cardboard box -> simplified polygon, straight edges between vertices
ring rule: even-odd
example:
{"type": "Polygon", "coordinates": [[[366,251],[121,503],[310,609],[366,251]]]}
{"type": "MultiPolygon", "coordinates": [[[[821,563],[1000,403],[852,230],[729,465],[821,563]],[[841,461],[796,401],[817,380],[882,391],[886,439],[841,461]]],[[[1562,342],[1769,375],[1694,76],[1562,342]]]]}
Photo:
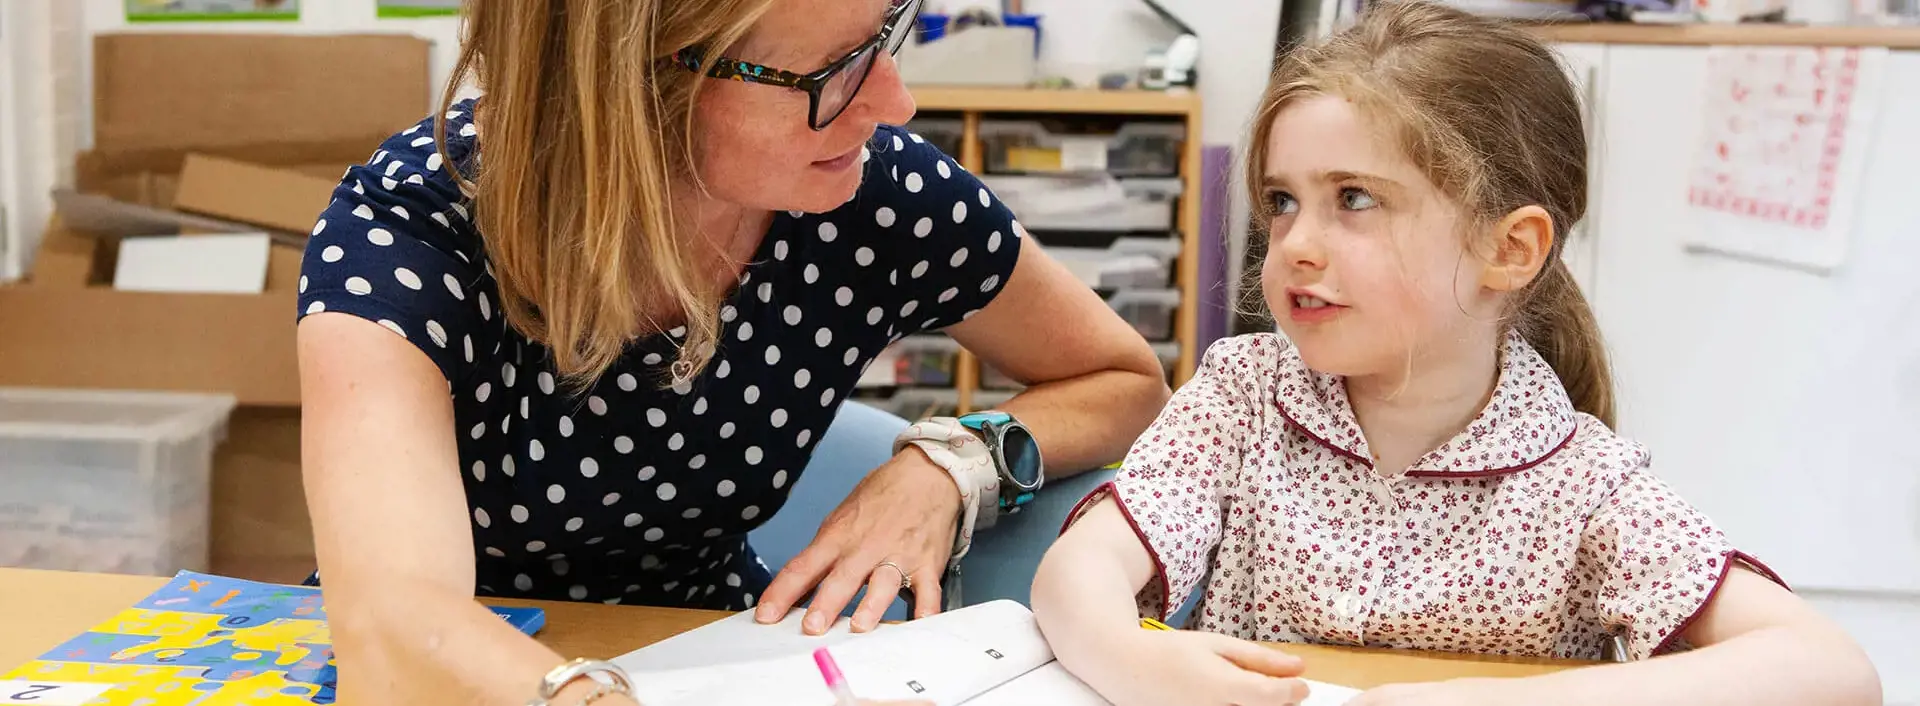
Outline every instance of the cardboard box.
{"type": "Polygon", "coordinates": [[[318,178],[290,169],[274,169],[246,162],[197,153],[186,156],[172,208],[182,212],[224,219],[300,236],[311,232],[317,213],[329,200],[340,177],[318,178]]]}
{"type": "Polygon", "coordinates": [[[272,248],[265,292],[254,296],[120,292],[109,287],[119,233],[83,234],[54,217],[26,284],[0,287],[0,385],[204,391],[232,393],[241,402],[215,464],[214,569],[274,580],[297,580],[293,569],[312,565],[312,542],[299,480],[299,388],[294,344],[299,247],[342,171],[365,161],[383,139],[428,115],[434,100],[428,69],[430,41],[407,35],[205,35],[117,34],[96,37],[94,147],[75,160],[76,193],[168,213],[180,232],[216,232],[237,227],[291,233],[295,240],[272,248]]]}

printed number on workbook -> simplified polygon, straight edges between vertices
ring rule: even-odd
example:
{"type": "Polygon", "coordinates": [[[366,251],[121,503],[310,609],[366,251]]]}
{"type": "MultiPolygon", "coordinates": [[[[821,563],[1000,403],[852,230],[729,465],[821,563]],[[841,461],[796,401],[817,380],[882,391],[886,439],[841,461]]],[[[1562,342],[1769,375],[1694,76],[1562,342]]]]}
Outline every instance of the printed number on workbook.
{"type": "Polygon", "coordinates": [[[23,681],[0,681],[0,704],[9,705],[54,706],[82,706],[96,698],[113,686],[108,684],[63,683],[23,681]]]}

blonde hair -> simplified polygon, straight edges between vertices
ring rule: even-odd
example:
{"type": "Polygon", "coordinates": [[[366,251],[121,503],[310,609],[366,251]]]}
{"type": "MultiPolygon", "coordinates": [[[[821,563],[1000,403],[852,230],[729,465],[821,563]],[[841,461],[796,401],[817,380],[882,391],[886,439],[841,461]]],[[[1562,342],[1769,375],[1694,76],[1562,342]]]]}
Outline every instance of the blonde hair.
{"type": "Polygon", "coordinates": [[[480,139],[473,155],[474,174],[459,174],[498,284],[501,308],[514,329],[551,349],[557,371],[577,390],[600,376],[638,336],[660,331],[659,319],[682,315],[687,334],[673,369],[679,378],[704,368],[719,334],[713,250],[676,232],[670,184],[693,173],[692,111],[704,78],[674,63],[675,52],[691,46],[728,47],[743,38],[773,0],[465,0],[463,47],[436,120],[436,138],[446,159],[446,112],[456,101],[456,87],[471,79],[481,91],[474,118],[480,139]]]}
{"type": "Polygon", "coordinates": [[[1610,367],[1594,315],[1561,257],[1569,230],[1585,213],[1587,148],[1579,100],[1559,61],[1548,48],[1516,26],[1424,1],[1402,1],[1373,6],[1352,27],[1316,45],[1295,49],[1279,61],[1255,119],[1246,176],[1258,222],[1272,222],[1261,191],[1271,129],[1278,112],[1296,100],[1317,95],[1340,96],[1380,121],[1395,142],[1441,190],[1462,206],[1479,233],[1520,207],[1537,204],[1552,217],[1554,242],[1544,270],[1511,300],[1510,321],[1553,368],[1577,408],[1612,426],[1615,408],[1610,367]]]}

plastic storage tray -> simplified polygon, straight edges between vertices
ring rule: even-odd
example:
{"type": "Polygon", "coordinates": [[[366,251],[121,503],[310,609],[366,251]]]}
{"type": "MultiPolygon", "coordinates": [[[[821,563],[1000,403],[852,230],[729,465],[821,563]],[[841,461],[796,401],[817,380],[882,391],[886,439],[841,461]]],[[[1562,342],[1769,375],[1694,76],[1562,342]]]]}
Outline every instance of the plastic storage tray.
{"type": "Polygon", "coordinates": [[[1103,172],[1117,176],[1167,177],[1178,176],[1186,127],[1178,122],[1125,122],[1115,127],[1111,124],[1032,120],[987,120],[981,122],[980,133],[986,154],[989,173],[1018,173],[1103,172]]]}
{"type": "Polygon", "coordinates": [[[883,351],[866,370],[857,385],[861,388],[882,388],[902,386],[953,386],[959,348],[958,343],[943,335],[923,334],[904,338],[883,351]]]}
{"type": "Polygon", "coordinates": [[[235,400],[227,396],[140,392],[78,391],[0,388],[0,566],[129,574],[171,575],[181,570],[208,570],[211,468],[214,448],[222,441],[235,400]]]}
{"type": "Polygon", "coordinates": [[[910,421],[915,421],[935,416],[954,416],[958,402],[958,391],[951,388],[902,388],[885,397],[861,400],[873,406],[910,421]]]}
{"type": "Polygon", "coordinates": [[[1180,303],[1181,296],[1178,290],[1169,289],[1165,290],[1120,290],[1108,298],[1107,303],[1149,341],[1167,341],[1173,338],[1173,316],[1180,303]]]}
{"type": "Polygon", "coordinates": [[[1174,228],[1175,207],[1183,190],[1183,182],[1177,178],[1114,179],[1106,177],[1058,176],[983,176],[982,181],[1018,216],[1021,223],[1030,230],[1134,232],[1168,233],[1174,228]]]}
{"type": "Polygon", "coordinates": [[[1173,262],[1179,257],[1182,243],[1177,239],[1162,237],[1119,237],[1105,248],[1048,246],[1044,249],[1091,288],[1098,290],[1111,290],[1135,288],[1163,288],[1172,285],[1173,262]]]}

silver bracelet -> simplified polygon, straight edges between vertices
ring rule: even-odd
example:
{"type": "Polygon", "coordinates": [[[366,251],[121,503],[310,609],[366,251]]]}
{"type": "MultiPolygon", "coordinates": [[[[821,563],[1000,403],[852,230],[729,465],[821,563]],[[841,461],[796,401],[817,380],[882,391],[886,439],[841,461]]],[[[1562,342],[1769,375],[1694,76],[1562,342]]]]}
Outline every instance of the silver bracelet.
{"type": "Polygon", "coordinates": [[[575,681],[585,678],[595,681],[598,687],[581,702],[583,706],[610,694],[617,693],[631,697],[635,694],[631,680],[622,667],[603,660],[575,659],[551,670],[542,678],[538,697],[529,701],[527,706],[553,706],[551,700],[557,697],[559,692],[575,681]]]}

